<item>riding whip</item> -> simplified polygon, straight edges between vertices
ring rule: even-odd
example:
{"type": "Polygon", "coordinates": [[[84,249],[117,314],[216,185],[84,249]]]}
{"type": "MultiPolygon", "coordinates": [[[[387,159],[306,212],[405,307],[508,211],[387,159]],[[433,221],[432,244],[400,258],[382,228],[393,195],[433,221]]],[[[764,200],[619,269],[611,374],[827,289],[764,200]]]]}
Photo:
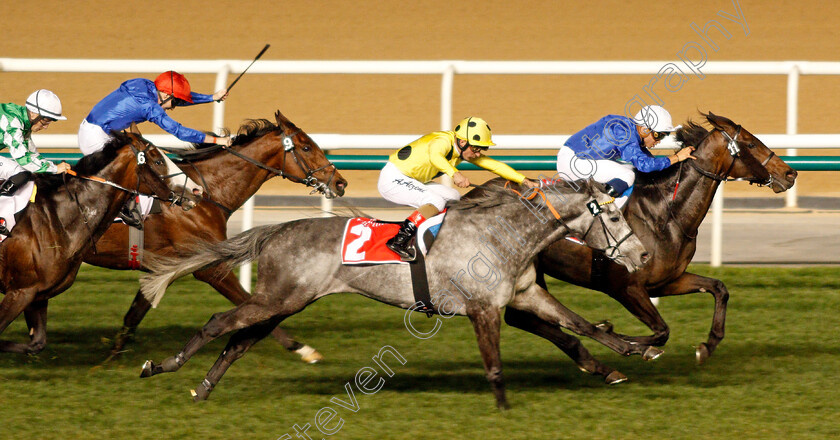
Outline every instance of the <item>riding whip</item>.
{"type": "Polygon", "coordinates": [[[251,63],[247,66],[245,70],[239,74],[227,88],[228,93],[232,87],[238,82],[245,73],[267,50],[270,46],[270,44],[266,44],[263,49],[259,52],[251,63]]]}

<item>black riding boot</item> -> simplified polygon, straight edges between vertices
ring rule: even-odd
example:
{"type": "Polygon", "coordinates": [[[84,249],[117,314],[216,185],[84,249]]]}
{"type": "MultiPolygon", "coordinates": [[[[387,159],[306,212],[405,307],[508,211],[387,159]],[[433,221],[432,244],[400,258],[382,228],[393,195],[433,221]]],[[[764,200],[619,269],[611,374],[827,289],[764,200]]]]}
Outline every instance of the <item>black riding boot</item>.
{"type": "Polygon", "coordinates": [[[139,205],[133,197],[124,205],[118,215],[119,218],[127,225],[135,228],[139,230],[143,229],[142,215],[139,210],[139,205]]]}
{"type": "Polygon", "coordinates": [[[33,173],[28,171],[24,171],[14,175],[10,177],[0,185],[0,196],[13,196],[17,191],[22,186],[29,181],[33,179],[33,173]]]}
{"type": "Polygon", "coordinates": [[[400,256],[403,261],[414,261],[416,258],[416,248],[412,241],[417,231],[417,226],[410,220],[406,219],[395,236],[386,242],[386,246],[400,256]]]}

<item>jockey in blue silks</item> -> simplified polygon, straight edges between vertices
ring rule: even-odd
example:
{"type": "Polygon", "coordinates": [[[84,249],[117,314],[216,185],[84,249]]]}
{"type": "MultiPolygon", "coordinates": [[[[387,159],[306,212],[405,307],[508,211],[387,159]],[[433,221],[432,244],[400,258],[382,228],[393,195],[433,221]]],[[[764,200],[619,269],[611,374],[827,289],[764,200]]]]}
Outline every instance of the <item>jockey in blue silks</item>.
{"type": "Polygon", "coordinates": [[[673,126],[671,116],[662,106],[644,106],[634,118],[617,115],[608,115],[571,136],[558,152],[557,169],[561,177],[567,180],[571,180],[592,178],[596,181],[609,185],[609,191],[616,199],[616,204],[620,207],[625,204],[635,179],[635,170],[646,173],[662,170],[674,164],[690,158],[694,147],[688,146],[669,156],[653,156],[648,150],[653,147],[678,128],[673,126]]]}
{"type": "MultiPolygon", "coordinates": [[[[231,145],[231,138],[206,135],[200,131],[185,127],[168,116],[165,112],[178,107],[224,100],[227,96],[227,88],[210,95],[192,92],[188,81],[182,74],[172,71],[168,71],[159,75],[154,81],[142,78],[133,79],[123,82],[118,89],[108,95],[96,104],[80,126],[78,134],[78,146],[85,156],[101,150],[110,139],[113,131],[125,130],[133,123],[151,121],[172,135],[185,142],[231,145]]],[[[185,187],[197,194],[203,193],[203,188],[184,175],[185,187]]],[[[139,220],[132,218],[130,208],[119,215],[131,226],[140,226],[139,220]]],[[[164,155],[170,175],[181,174],[180,170],[169,158],[164,155]]],[[[141,205],[151,203],[151,199],[141,197],[141,205]]]]}

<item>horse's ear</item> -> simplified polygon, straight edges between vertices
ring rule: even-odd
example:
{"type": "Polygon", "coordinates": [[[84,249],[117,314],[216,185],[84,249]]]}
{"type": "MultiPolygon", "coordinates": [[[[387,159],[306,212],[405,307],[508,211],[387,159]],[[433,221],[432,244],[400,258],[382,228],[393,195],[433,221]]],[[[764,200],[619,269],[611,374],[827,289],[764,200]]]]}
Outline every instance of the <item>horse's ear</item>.
{"type": "Polygon", "coordinates": [[[284,128],[285,128],[290,125],[290,122],[278,109],[275,113],[275,118],[277,123],[279,127],[284,128]]]}
{"type": "Polygon", "coordinates": [[[604,184],[596,181],[590,178],[584,181],[587,186],[589,193],[592,194],[597,191],[597,192],[606,193],[606,188],[604,184]]]}
{"type": "Polygon", "coordinates": [[[706,116],[707,121],[715,128],[719,130],[725,131],[729,127],[735,127],[736,124],[728,118],[720,116],[714,114],[710,111],[706,116]]]}

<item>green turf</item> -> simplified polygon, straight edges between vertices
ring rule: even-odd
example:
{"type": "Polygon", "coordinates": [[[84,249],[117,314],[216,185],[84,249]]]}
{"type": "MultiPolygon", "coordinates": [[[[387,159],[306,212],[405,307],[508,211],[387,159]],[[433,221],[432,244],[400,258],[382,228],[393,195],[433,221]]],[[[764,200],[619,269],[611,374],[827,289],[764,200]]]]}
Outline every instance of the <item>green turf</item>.
{"type": "MultiPolygon", "coordinates": [[[[664,299],[659,309],[672,328],[665,354],[653,363],[620,356],[591,340],[583,342],[599,359],[626,374],[631,381],[611,387],[581,371],[548,341],[502,325],[502,353],[511,411],[498,413],[483,372],[471,325],[465,317],[446,320],[438,334],[427,340],[416,339],[404,328],[402,311],[357,296],[337,295],[322,300],[282,324],[299,339],[318,348],[327,358],[323,364],[307,366],[270,339],[261,342],[231,368],[207,402],[193,403],[188,392],[200,382],[224,346],[223,338],[208,345],[177,373],[139,380],[140,367],[145,358],[160,360],[176,353],[212,313],[230,308],[223,298],[193,280],[176,282],[163,301],[146,319],[130,352],[111,365],[95,369],[108,352],[103,339],[114,335],[136,290],[137,274],[84,267],[74,287],[50,302],[49,345],[39,356],[0,355],[0,439],[276,439],[312,421],[321,408],[333,407],[344,424],[332,437],[309,428],[311,438],[376,439],[823,439],[840,437],[840,402],[834,377],[840,375],[840,268],[692,268],[697,272],[724,280],[731,292],[725,340],[706,365],[696,367],[693,346],[706,339],[712,315],[712,296],[700,294],[664,299]],[[377,367],[372,358],[385,344],[393,347],[408,360],[405,365],[390,361],[394,374],[377,394],[365,395],[352,385],[360,408],[356,413],[330,402],[332,396],[347,400],[344,387],[362,367],[377,367]]],[[[551,291],[567,305],[591,320],[611,319],[619,331],[647,335],[646,329],[607,296],[555,284],[551,291]]],[[[7,339],[25,341],[25,325],[20,318],[2,336],[7,339]]],[[[432,321],[416,316],[417,326],[431,325],[432,321]]]]}

